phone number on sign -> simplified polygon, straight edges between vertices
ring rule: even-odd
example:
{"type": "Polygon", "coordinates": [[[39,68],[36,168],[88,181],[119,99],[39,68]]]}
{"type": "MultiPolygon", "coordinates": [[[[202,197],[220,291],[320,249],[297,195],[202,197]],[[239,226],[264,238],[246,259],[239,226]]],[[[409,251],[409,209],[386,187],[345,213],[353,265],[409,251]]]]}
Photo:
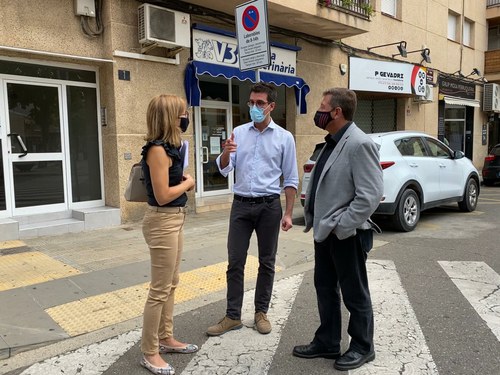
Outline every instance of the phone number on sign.
{"type": "Polygon", "coordinates": [[[404,87],[402,86],[394,86],[390,85],[392,86],[388,86],[388,90],[395,91],[403,91],[404,89],[404,87]]]}

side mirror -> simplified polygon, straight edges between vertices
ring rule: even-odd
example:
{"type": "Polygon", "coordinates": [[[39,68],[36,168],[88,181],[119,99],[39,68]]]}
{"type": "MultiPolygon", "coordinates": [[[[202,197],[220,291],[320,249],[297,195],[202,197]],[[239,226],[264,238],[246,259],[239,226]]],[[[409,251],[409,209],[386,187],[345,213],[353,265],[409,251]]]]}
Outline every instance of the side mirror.
{"type": "Polygon", "coordinates": [[[459,150],[455,150],[453,153],[453,159],[460,159],[464,157],[465,157],[465,156],[464,152],[463,152],[459,150]]]}

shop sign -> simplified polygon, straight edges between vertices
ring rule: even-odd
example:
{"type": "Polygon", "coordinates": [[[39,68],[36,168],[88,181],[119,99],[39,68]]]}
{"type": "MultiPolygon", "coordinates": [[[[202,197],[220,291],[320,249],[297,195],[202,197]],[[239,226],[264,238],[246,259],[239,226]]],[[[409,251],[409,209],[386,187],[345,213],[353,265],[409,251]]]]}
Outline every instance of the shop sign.
{"type": "Polygon", "coordinates": [[[359,58],[354,57],[350,57],[349,61],[350,65],[349,72],[349,88],[353,90],[402,94],[412,94],[420,96],[424,96],[426,91],[426,68],[418,65],[404,63],[390,62],[359,58]]]}
{"type": "Polygon", "coordinates": [[[474,83],[471,83],[461,79],[450,77],[446,77],[442,75],[438,75],[439,94],[447,96],[457,97],[467,99],[475,99],[475,87],[474,83]]]}
{"type": "MultiPolygon", "coordinates": [[[[208,32],[203,30],[192,29],[193,37],[193,60],[220,65],[232,67],[239,69],[239,58],[237,42],[236,38],[228,36],[208,32]]],[[[286,49],[277,47],[271,46],[271,64],[266,68],[262,68],[258,70],[283,75],[296,76],[296,51],[286,49]]]]}
{"type": "Polygon", "coordinates": [[[426,73],[426,78],[427,84],[434,85],[434,70],[435,69],[427,68],[426,73]]]}

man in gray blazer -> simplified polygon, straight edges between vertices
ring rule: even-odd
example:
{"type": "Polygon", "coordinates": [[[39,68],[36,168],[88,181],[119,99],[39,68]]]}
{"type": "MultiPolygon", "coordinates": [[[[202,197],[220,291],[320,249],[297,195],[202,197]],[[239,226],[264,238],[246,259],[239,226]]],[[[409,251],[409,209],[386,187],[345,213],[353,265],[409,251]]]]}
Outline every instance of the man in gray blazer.
{"type": "Polygon", "coordinates": [[[311,343],[307,345],[296,346],[293,351],[294,356],[305,358],[321,357],[335,359],[334,367],[339,370],[347,370],[357,368],[375,358],[373,339],[373,314],[365,262],[373,243],[373,229],[378,227],[369,219],[379,204],[383,194],[383,178],[377,146],[352,120],[357,104],[356,94],[350,90],[342,88],[333,88],[324,92],[321,104],[314,118],[315,125],[328,131],[325,145],[319,156],[312,173],[305,200],[305,231],[314,230],[315,261],[314,280],[317,296],[320,324],[311,343]],[[341,300],[340,291],[350,315],[348,330],[351,340],[348,350],[341,356],[341,300]]]}

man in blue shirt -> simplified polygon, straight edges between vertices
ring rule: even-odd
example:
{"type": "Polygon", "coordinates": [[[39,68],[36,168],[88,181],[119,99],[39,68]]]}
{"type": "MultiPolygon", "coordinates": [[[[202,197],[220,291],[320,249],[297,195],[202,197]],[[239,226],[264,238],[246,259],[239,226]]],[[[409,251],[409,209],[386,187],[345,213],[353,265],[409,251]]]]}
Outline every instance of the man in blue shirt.
{"type": "Polygon", "coordinates": [[[217,336],[242,327],[241,316],[244,288],[244,269],[251,236],[254,230],[258,240],[259,266],[255,294],[255,326],[262,335],[271,332],[271,325],[266,315],[268,310],[272,292],[275,270],[275,265],[280,223],[283,230],[288,231],[292,226],[292,212],[298,184],[298,175],[295,143],[292,134],[275,123],[270,116],[276,105],[277,91],[272,85],[260,82],[251,87],[249,102],[251,122],[236,127],[224,146],[223,153],[217,158],[216,162],[222,175],[227,176],[234,168],[235,172],[234,197],[231,212],[228,238],[227,301],[226,316],[217,324],[208,328],[207,332],[208,336],[217,336]],[[286,200],[286,205],[284,214],[281,206],[280,195],[282,188],[280,182],[282,176],[286,200]]]}

